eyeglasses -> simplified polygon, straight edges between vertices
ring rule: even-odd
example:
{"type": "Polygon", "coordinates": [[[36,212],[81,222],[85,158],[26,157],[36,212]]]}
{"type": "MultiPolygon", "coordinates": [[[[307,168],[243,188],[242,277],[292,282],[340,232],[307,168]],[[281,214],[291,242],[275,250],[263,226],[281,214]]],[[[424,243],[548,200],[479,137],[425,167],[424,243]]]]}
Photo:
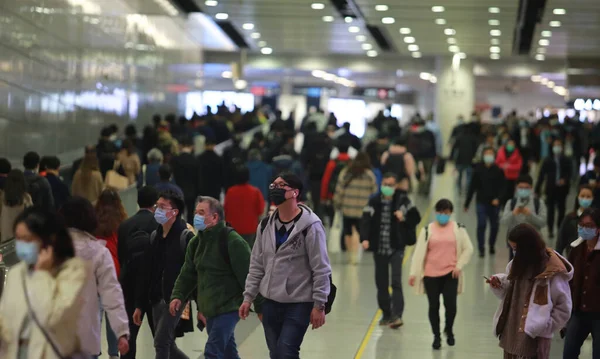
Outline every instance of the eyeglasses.
{"type": "Polygon", "coordinates": [[[280,189],[286,187],[292,188],[288,185],[290,184],[282,183],[273,183],[269,185],[269,189],[280,189]]]}
{"type": "Polygon", "coordinates": [[[153,206],[154,211],[155,210],[159,209],[164,210],[171,210],[174,208],[170,207],[166,207],[156,204],[153,206]]]}

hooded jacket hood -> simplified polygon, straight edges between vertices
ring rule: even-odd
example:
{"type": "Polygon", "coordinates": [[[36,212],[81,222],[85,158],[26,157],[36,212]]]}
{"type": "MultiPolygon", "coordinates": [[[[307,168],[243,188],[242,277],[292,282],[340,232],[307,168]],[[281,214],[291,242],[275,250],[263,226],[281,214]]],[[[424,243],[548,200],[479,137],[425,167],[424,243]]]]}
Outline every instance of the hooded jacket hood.
{"type": "Polygon", "coordinates": [[[545,270],[535,278],[538,279],[548,279],[558,275],[562,275],[566,277],[569,281],[572,279],[574,270],[573,266],[562,256],[552,249],[547,247],[547,253],[549,257],[545,270]]]}

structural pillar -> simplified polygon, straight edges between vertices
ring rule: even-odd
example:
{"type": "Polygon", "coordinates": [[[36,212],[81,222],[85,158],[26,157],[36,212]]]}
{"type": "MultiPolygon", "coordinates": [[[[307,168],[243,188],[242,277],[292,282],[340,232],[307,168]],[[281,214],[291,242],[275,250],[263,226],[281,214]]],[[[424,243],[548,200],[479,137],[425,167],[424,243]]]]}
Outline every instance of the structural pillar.
{"type": "Polygon", "coordinates": [[[466,120],[470,119],[471,114],[475,107],[475,79],[473,71],[473,61],[470,59],[460,59],[456,56],[454,57],[438,57],[436,60],[436,75],[437,79],[435,95],[435,113],[436,121],[440,128],[444,145],[444,156],[448,156],[450,153],[448,142],[453,129],[458,123],[457,119],[461,114],[466,120]]]}

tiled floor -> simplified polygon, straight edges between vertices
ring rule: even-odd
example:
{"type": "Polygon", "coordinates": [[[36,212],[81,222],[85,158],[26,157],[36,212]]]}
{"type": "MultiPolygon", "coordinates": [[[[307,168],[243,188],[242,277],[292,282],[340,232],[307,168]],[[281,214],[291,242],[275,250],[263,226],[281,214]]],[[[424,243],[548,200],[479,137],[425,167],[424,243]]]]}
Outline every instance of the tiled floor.
{"type": "MultiPolygon", "coordinates": [[[[375,292],[373,261],[371,255],[365,255],[359,267],[342,264],[340,255],[332,255],[333,279],[338,287],[338,293],[333,312],[327,318],[327,324],[321,329],[307,333],[301,352],[302,358],[315,359],[352,359],[430,359],[471,359],[502,358],[502,352],[498,345],[498,341],[492,334],[492,318],[499,301],[487,289],[482,276],[504,271],[508,255],[503,243],[505,231],[501,230],[496,256],[480,259],[475,255],[465,269],[466,281],[465,293],[458,298],[458,314],[455,327],[457,345],[451,348],[445,345],[441,351],[432,351],[431,346],[432,337],[427,317],[427,302],[425,297],[415,295],[407,283],[409,261],[405,261],[404,288],[406,307],[404,318],[405,324],[399,331],[375,326],[377,307],[375,292]]],[[[239,324],[236,333],[241,358],[266,359],[268,354],[262,330],[256,317],[239,324]]],[[[462,208],[464,199],[457,198],[452,171],[449,167],[447,174],[437,178],[433,186],[432,203],[443,197],[450,198],[458,209],[462,208]]],[[[195,332],[178,341],[178,345],[193,359],[202,358],[202,350],[207,338],[205,333],[195,332]]],[[[138,340],[138,359],[154,358],[151,335],[145,324],[138,340]]],[[[476,241],[475,232],[476,220],[474,210],[467,213],[457,210],[456,219],[466,225],[474,245],[476,241]]],[[[562,358],[563,341],[558,337],[553,340],[551,359],[562,358]]],[[[416,198],[422,214],[429,212],[430,203],[423,199],[416,198]]],[[[587,341],[580,358],[591,358],[591,341],[587,341]]]]}

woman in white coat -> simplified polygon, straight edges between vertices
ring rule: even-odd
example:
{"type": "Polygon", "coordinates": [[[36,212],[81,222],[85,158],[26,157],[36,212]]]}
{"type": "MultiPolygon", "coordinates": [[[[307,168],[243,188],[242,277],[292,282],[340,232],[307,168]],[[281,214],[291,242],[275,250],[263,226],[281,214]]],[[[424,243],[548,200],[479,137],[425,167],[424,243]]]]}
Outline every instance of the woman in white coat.
{"type": "Polygon", "coordinates": [[[58,359],[70,356],[79,351],[79,343],[77,339],[77,324],[81,311],[81,302],[79,297],[89,270],[85,262],[75,257],[75,252],[72,241],[66,229],[56,215],[44,212],[34,207],[27,209],[16,218],[14,229],[16,240],[16,254],[22,261],[10,270],[0,303],[0,359],[58,359]]]}
{"type": "Polygon", "coordinates": [[[463,292],[463,268],[469,261],[473,252],[473,247],[466,229],[461,225],[450,219],[453,211],[453,203],[447,199],[442,199],[435,204],[436,220],[420,232],[412,260],[409,281],[409,285],[415,287],[418,294],[426,293],[429,304],[429,319],[434,336],[432,347],[437,350],[441,348],[440,319],[439,315],[440,303],[440,296],[443,296],[446,316],[444,333],[446,333],[448,346],[455,346],[455,339],[453,331],[453,326],[457,311],[457,295],[463,292]]]}
{"type": "Polygon", "coordinates": [[[504,359],[549,359],[551,339],[554,332],[564,328],[571,314],[572,304],[569,282],[573,275],[573,267],[568,261],[552,249],[547,248],[538,231],[530,224],[519,224],[508,233],[508,241],[516,255],[508,265],[505,273],[493,275],[488,281],[493,293],[502,300],[494,317],[494,334],[500,338],[500,347],[504,349],[504,359]]]}

